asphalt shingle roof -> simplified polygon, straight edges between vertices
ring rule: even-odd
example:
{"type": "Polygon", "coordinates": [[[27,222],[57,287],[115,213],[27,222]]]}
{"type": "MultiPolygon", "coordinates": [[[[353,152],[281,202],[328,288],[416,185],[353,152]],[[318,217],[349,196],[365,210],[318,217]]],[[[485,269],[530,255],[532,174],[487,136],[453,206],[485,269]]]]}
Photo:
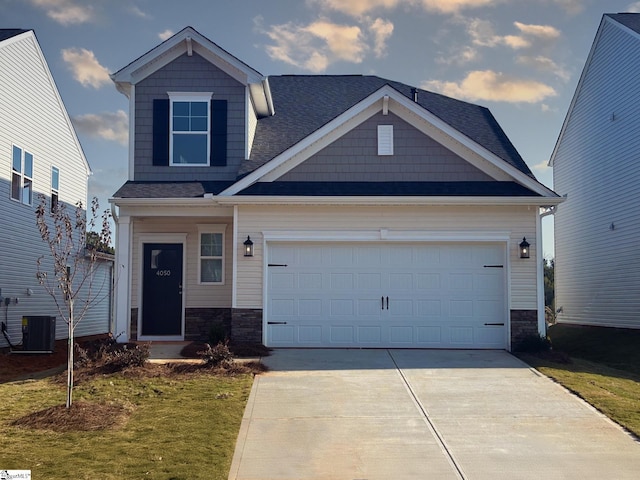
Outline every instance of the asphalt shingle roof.
{"type": "Polygon", "coordinates": [[[640,33],[640,14],[634,13],[619,13],[615,14],[604,14],[621,24],[633,30],[637,33],[640,33]]]}
{"type": "Polygon", "coordinates": [[[540,196],[516,182],[486,181],[460,181],[458,182],[266,182],[256,183],[237,194],[239,195],[309,196],[540,196]]]}
{"type": "MultiPolygon", "coordinates": [[[[466,182],[459,182],[268,182],[256,183],[238,193],[238,195],[273,196],[482,196],[509,196],[513,197],[530,196],[539,196],[538,194],[515,182],[486,181],[466,182]]],[[[117,198],[202,198],[205,193],[218,194],[234,182],[154,182],[128,181],[113,196],[117,198]]]]}
{"type": "Polygon", "coordinates": [[[0,41],[2,41],[23,33],[28,31],[30,30],[22,29],[0,29],[0,41]]]}
{"type": "Polygon", "coordinates": [[[203,197],[205,193],[218,194],[234,183],[229,181],[218,181],[200,182],[196,181],[174,182],[132,181],[128,181],[114,193],[114,198],[196,198],[203,197]]]}
{"type": "MultiPolygon", "coordinates": [[[[385,85],[389,85],[408,98],[413,99],[411,86],[375,76],[351,75],[285,75],[268,77],[276,115],[258,120],[251,157],[244,161],[239,170],[239,177],[244,176],[263,165],[370,95],[385,85]]],[[[490,112],[487,108],[424,90],[418,89],[418,103],[437,117],[516,168],[533,178],[533,174],[490,112]]]]}

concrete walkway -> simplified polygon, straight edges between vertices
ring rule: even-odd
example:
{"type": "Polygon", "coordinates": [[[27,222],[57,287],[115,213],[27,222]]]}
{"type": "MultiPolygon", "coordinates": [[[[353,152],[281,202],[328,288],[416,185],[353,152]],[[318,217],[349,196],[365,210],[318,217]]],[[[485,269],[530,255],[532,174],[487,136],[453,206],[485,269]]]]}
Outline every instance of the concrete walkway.
{"type": "Polygon", "coordinates": [[[272,371],[256,377],[241,426],[229,478],[233,480],[306,479],[604,479],[636,479],[640,470],[640,445],[619,427],[585,403],[504,351],[380,350],[296,350],[275,350],[272,356],[262,360],[272,371]]]}

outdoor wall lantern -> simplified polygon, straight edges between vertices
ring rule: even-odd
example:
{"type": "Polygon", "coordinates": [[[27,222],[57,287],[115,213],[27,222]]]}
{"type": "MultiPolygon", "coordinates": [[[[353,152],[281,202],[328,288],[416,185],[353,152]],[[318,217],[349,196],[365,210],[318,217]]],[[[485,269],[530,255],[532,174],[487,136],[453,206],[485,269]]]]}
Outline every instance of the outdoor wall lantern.
{"type": "Polygon", "coordinates": [[[243,243],[244,245],[244,256],[247,257],[253,257],[254,249],[254,243],[251,241],[250,236],[247,236],[247,240],[243,243]]]}
{"type": "Polygon", "coordinates": [[[520,258],[530,258],[530,244],[527,242],[525,237],[523,237],[523,240],[519,245],[520,258]]]}

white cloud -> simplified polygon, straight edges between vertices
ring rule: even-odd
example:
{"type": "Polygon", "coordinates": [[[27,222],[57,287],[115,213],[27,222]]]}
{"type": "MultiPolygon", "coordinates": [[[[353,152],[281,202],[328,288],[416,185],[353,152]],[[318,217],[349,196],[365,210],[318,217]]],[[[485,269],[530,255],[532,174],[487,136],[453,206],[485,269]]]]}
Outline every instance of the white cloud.
{"type": "MultiPolygon", "coordinates": [[[[280,25],[274,25],[264,32],[274,43],[265,47],[270,57],[297,67],[317,73],[325,70],[331,63],[339,60],[354,63],[361,63],[369,48],[365,42],[365,35],[359,26],[341,25],[322,20],[306,25],[301,25],[291,22],[280,25]]],[[[385,31],[385,26],[381,25],[382,33],[374,31],[377,40],[384,37],[385,31]]]]}
{"type": "Polygon", "coordinates": [[[554,40],[560,37],[560,31],[554,27],[547,25],[524,24],[517,21],[513,24],[524,34],[530,36],[537,37],[543,39],[554,40]]]}
{"type": "Polygon", "coordinates": [[[494,47],[502,45],[507,46],[513,49],[518,49],[530,46],[530,42],[523,37],[512,35],[501,36],[496,34],[493,25],[490,21],[475,18],[467,21],[467,32],[471,38],[474,45],[486,47],[494,47]]]}
{"type": "Polygon", "coordinates": [[[104,85],[111,83],[108,70],[99,63],[92,51],[84,49],[71,48],[62,50],[62,57],[73,73],[75,79],[85,87],[89,86],[98,89],[104,85]]]}
{"type": "Polygon", "coordinates": [[[548,167],[549,169],[548,160],[544,160],[538,163],[533,166],[533,169],[539,171],[547,171],[548,167]]]}
{"type": "Polygon", "coordinates": [[[553,74],[565,82],[570,79],[570,74],[566,69],[556,63],[551,59],[542,55],[536,56],[518,56],[516,60],[518,64],[524,65],[540,71],[553,74]]]}
{"type": "Polygon", "coordinates": [[[169,29],[167,29],[162,32],[159,33],[158,36],[163,42],[175,34],[176,33],[169,29]]]}
{"type": "Polygon", "coordinates": [[[127,11],[133,15],[144,19],[148,19],[152,17],[147,13],[143,11],[138,7],[134,5],[130,5],[127,9],[127,11]]]}
{"type": "Polygon", "coordinates": [[[75,24],[87,23],[93,19],[93,11],[91,6],[77,4],[75,0],[30,0],[31,4],[46,10],[48,17],[65,26],[75,24]]]}
{"type": "Polygon", "coordinates": [[[640,13],[640,2],[636,2],[631,4],[626,8],[626,10],[627,12],[632,13],[640,13]]]}
{"type": "Polygon", "coordinates": [[[472,62],[478,58],[478,52],[476,49],[469,46],[465,46],[458,49],[451,49],[449,53],[446,56],[442,55],[436,58],[436,62],[440,64],[449,65],[456,65],[460,66],[472,62]]]}
{"type": "Polygon", "coordinates": [[[312,0],[316,3],[328,9],[335,10],[352,16],[357,17],[367,14],[373,11],[386,10],[391,10],[401,6],[408,6],[420,8],[426,11],[447,14],[453,14],[458,13],[463,10],[491,6],[507,1],[505,0],[347,0],[312,0]]]}
{"type": "Polygon", "coordinates": [[[493,6],[503,2],[503,0],[419,0],[418,2],[428,11],[435,11],[435,12],[448,14],[457,13],[463,10],[484,7],[493,6]]]}
{"type": "Polygon", "coordinates": [[[579,13],[583,11],[584,7],[585,0],[551,0],[562,8],[568,13],[574,15],[579,13]]]}
{"type": "Polygon", "coordinates": [[[383,57],[386,53],[386,43],[393,33],[394,27],[392,22],[377,17],[369,26],[369,31],[373,34],[374,40],[374,52],[377,57],[383,57]]]}
{"type": "Polygon", "coordinates": [[[101,138],[109,141],[113,141],[125,146],[128,144],[128,116],[122,109],[115,112],[105,112],[98,114],[87,114],[72,117],[72,121],[78,132],[96,138],[101,138]]]}
{"type": "Polygon", "coordinates": [[[507,76],[500,72],[486,71],[471,71],[460,83],[445,81],[433,80],[422,83],[423,88],[437,91],[452,97],[474,101],[482,100],[489,101],[498,101],[512,103],[536,103],[558,94],[552,87],[533,80],[507,76]]]}

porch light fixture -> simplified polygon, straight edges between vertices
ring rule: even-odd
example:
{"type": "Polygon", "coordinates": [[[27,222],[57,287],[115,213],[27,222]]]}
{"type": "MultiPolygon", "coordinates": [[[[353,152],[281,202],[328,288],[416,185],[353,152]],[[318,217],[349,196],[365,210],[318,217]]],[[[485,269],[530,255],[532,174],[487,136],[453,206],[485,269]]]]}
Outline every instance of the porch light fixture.
{"type": "Polygon", "coordinates": [[[254,247],[254,243],[251,241],[250,236],[247,236],[247,240],[243,243],[244,245],[244,256],[247,257],[253,257],[254,247]]]}
{"type": "Polygon", "coordinates": [[[524,236],[522,241],[519,245],[520,258],[530,258],[530,244],[527,242],[525,237],[524,236]]]}

